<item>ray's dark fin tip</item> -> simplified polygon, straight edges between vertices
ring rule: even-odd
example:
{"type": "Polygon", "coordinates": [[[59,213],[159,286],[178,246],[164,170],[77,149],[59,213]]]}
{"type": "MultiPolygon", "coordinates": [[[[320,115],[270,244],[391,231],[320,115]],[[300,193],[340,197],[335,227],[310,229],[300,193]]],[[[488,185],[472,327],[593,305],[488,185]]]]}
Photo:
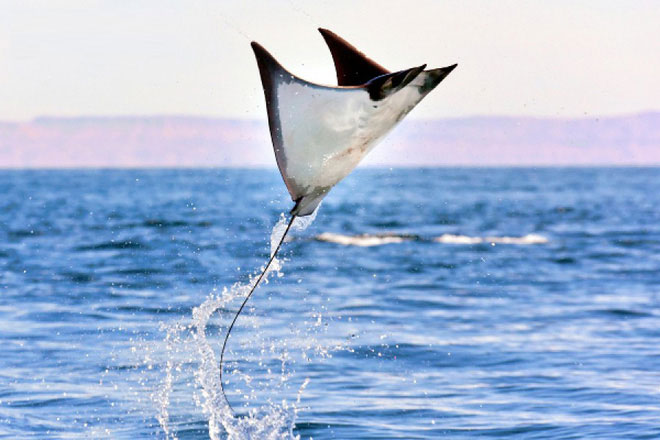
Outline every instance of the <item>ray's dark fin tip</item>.
{"type": "Polygon", "coordinates": [[[258,57],[262,57],[272,58],[272,56],[262,45],[255,41],[252,41],[250,44],[254,52],[257,56],[258,57]]]}
{"type": "Polygon", "coordinates": [[[252,41],[250,44],[254,52],[258,59],[262,59],[266,60],[270,63],[272,63],[279,66],[279,63],[275,59],[262,45],[255,41],[252,41]]]}
{"type": "Polygon", "coordinates": [[[366,55],[347,41],[333,32],[325,28],[319,27],[318,30],[321,34],[330,50],[335,66],[339,86],[354,86],[366,84],[369,81],[378,76],[389,73],[389,71],[366,55]]]}

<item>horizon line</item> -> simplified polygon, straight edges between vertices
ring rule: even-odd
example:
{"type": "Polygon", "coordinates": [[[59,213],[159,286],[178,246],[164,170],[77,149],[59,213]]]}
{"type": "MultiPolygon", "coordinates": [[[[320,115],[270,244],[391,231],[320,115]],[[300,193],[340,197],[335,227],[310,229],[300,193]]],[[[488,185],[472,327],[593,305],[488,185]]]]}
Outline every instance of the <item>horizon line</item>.
{"type": "MultiPolygon", "coordinates": [[[[471,169],[590,169],[610,169],[614,168],[621,169],[653,169],[660,168],[660,162],[639,164],[629,163],[577,164],[573,163],[559,164],[476,164],[452,164],[418,165],[405,164],[401,165],[373,164],[361,164],[355,169],[386,170],[429,169],[458,169],[462,168],[471,169]]],[[[51,166],[13,167],[0,166],[0,172],[39,171],[120,171],[124,170],[145,171],[168,171],[187,170],[191,171],[200,170],[246,170],[279,172],[277,164],[270,165],[240,165],[234,166],[230,165],[208,166],[201,165],[191,166],[151,166],[147,165],[101,166],[70,166],[55,167],[51,166]]]]}
{"type": "MultiPolygon", "coordinates": [[[[13,124],[36,123],[44,121],[105,120],[133,120],[182,119],[217,121],[252,122],[267,122],[266,118],[203,115],[176,113],[155,114],[122,114],[74,115],[41,115],[28,119],[0,119],[0,124],[13,124]]],[[[472,115],[439,117],[432,118],[428,117],[416,117],[412,116],[406,120],[413,121],[429,121],[475,119],[517,119],[550,120],[560,121],[565,120],[610,119],[660,114],[660,109],[648,109],[634,112],[610,114],[587,114],[575,116],[542,115],[486,114],[476,113],[472,115]]]]}

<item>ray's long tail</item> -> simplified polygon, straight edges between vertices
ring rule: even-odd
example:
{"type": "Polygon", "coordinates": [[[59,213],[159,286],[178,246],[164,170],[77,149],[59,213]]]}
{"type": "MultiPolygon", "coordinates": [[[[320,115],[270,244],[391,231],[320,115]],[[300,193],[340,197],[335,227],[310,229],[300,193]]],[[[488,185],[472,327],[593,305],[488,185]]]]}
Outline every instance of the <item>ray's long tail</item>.
{"type": "Polygon", "coordinates": [[[294,221],[297,216],[293,213],[289,222],[284,232],[264,269],[259,276],[240,306],[227,330],[222,347],[219,366],[220,386],[222,394],[229,408],[234,415],[236,414],[226,395],[223,380],[223,363],[225,351],[230,334],[238,318],[248,301],[267,272],[272,263],[275,259],[286,237],[292,226],[294,221]]]}

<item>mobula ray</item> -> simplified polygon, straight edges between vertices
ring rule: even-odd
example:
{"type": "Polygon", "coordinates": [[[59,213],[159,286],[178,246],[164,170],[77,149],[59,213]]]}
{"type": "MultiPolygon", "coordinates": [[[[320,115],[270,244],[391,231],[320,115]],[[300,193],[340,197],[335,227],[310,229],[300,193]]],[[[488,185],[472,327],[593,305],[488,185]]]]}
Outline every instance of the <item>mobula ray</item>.
{"type": "Polygon", "coordinates": [[[447,67],[425,70],[426,64],[392,73],[367,57],[346,41],[329,30],[319,29],[331,52],[337,74],[338,86],[326,86],[304,80],[287,71],[269,52],[256,42],[251,43],[257,60],[266,101],[270,131],[277,164],[292,199],[295,203],[287,226],[268,262],[235,315],[228,329],[222,346],[220,362],[220,384],[229,408],[234,412],[225,395],[222,374],[224,355],[229,336],[240,313],[270,267],[296,217],[311,215],[330,189],[350,173],[374,146],[455,68],[456,64],[447,67]]]}

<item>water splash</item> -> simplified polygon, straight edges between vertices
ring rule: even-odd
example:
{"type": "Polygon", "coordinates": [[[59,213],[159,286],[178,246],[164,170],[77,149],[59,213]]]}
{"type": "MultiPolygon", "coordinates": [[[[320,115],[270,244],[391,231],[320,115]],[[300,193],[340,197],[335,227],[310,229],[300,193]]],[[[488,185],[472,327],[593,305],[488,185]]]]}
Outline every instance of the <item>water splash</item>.
{"type": "MultiPolygon", "coordinates": [[[[210,294],[203,303],[193,309],[191,322],[166,326],[165,349],[168,357],[164,363],[164,378],[158,388],[152,395],[152,399],[159,409],[157,419],[167,439],[178,439],[171,425],[170,407],[178,372],[182,371],[183,366],[192,359],[181,359],[180,353],[194,347],[194,375],[198,390],[195,400],[207,421],[209,437],[214,440],[222,438],[237,439],[299,439],[293,432],[302,394],[310,379],[305,379],[299,388],[295,401],[290,402],[284,399],[276,403],[270,402],[257,408],[251,408],[246,416],[234,417],[221,392],[219,364],[219,360],[207,336],[210,327],[209,320],[219,311],[225,310],[231,302],[248,294],[257,279],[258,273],[253,275],[247,283],[237,283],[219,293],[215,291],[210,294]]],[[[286,217],[281,215],[271,234],[271,257],[286,228],[286,217]]],[[[287,382],[291,374],[288,370],[289,354],[286,348],[278,357],[281,363],[279,383],[287,382]]],[[[261,282],[266,283],[271,275],[283,276],[281,270],[283,262],[276,257],[261,282]]],[[[304,230],[313,222],[316,216],[315,212],[310,216],[296,219],[291,228],[297,230],[304,230]]],[[[245,384],[250,386],[251,377],[235,368],[229,372],[241,378],[245,384]]],[[[318,353],[328,352],[326,347],[316,349],[318,353]]],[[[272,344],[269,351],[273,352],[277,349],[272,344]]]]}
{"type": "MultiPolygon", "coordinates": [[[[174,377],[174,360],[168,355],[165,367],[165,378],[160,387],[153,393],[152,398],[159,409],[157,419],[165,434],[165,438],[176,438],[171,432],[169,424],[169,413],[170,397],[172,392],[174,377]]],[[[166,336],[165,340],[166,346],[166,352],[169,354],[173,352],[174,348],[173,344],[177,337],[177,334],[182,330],[177,326],[166,328],[162,325],[161,330],[166,330],[166,336]]]]}

